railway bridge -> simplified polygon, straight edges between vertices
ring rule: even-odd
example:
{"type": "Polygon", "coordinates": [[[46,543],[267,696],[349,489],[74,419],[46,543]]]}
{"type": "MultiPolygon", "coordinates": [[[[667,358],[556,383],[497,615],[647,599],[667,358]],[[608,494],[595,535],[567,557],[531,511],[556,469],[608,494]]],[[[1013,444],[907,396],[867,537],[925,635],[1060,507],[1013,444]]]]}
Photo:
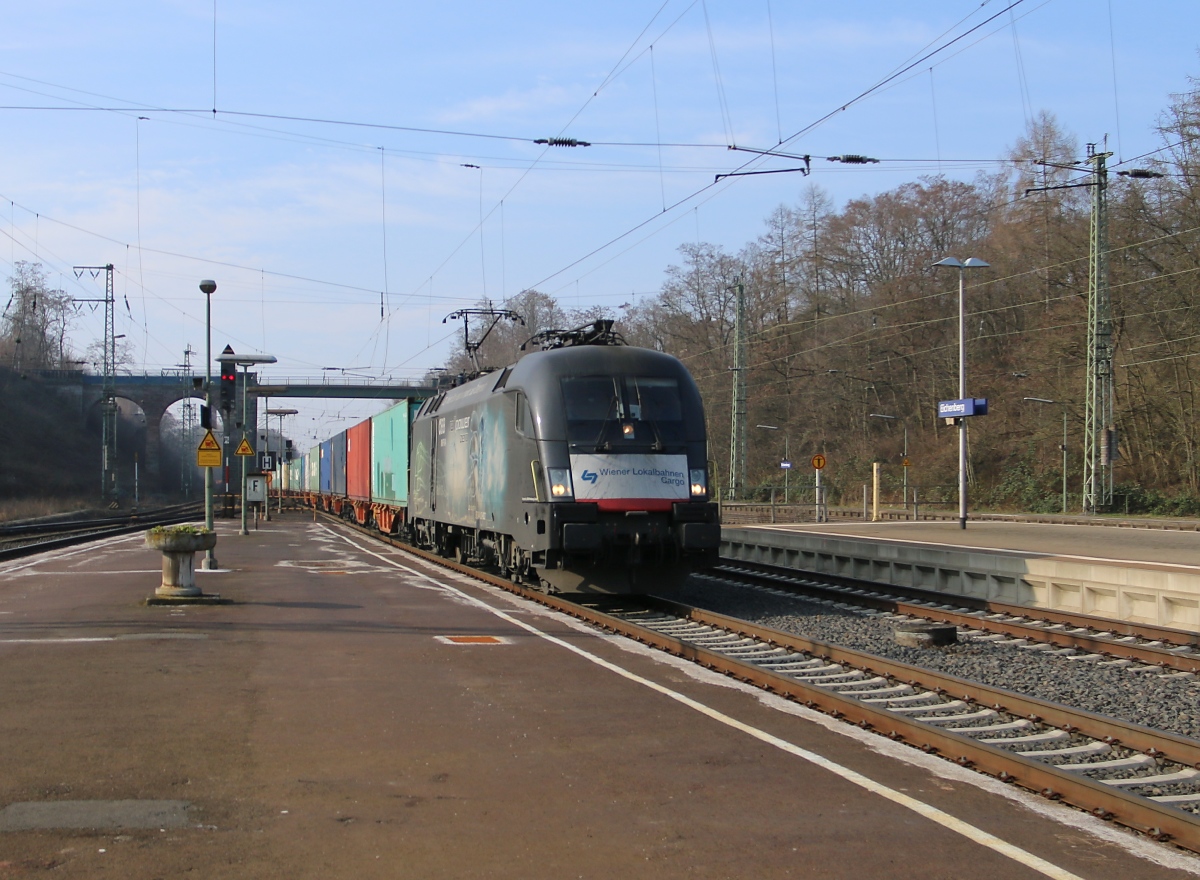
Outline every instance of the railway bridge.
{"type": "MultiPolygon", "coordinates": [[[[306,398],[388,400],[407,398],[424,399],[436,392],[434,385],[374,381],[300,380],[272,379],[269,384],[259,382],[259,373],[239,371],[237,375],[236,401],[224,431],[225,459],[231,460],[241,434],[243,405],[248,425],[258,425],[258,402],[260,398],[306,398]]],[[[182,370],[164,370],[157,374],[120,374],[115,377],[114,392],[116,398],[130,401],[138,406],[145,415],[146,449],[145,471],[150,480],[158,478],[161,455],[161,425],[163,417],[171,405],[187,397],[203,402],[205,377],[182,370]]],[[[81,419],[85,420],[104,397],[104,377],[79,370],[49,370],[40,372],[41,379],[61,393],[78,399],[81,419]]]]}

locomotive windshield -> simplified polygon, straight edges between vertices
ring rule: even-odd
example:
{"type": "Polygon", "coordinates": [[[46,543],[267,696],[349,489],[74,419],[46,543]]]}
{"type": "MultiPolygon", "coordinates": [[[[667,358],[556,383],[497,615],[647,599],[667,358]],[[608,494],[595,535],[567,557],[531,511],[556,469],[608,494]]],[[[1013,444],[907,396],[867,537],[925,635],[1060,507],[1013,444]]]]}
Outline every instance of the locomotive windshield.
{"type": "Polygon", "coordinates": [[[565,377],[561,380],[566,413],[568,441],[573,444],[608,448],[629,444],[662,448],[664,443],[684,441],[681,403],[677,379],[666,377],[606,376],[602,377],[565,377]]]}

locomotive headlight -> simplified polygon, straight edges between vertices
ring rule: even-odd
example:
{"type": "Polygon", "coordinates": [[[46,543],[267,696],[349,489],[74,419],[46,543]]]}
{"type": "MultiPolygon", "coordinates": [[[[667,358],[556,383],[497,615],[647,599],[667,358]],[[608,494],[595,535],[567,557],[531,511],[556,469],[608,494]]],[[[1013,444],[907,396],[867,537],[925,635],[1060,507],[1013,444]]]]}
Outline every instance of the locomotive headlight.
{"type": "Polygon", "coordinates": [[[622,433],[624,438],[629,439],[635,439],[635,429],[634,424],[626,422],[622,426],[622,433]]]}
{"type": "Polygon", "coordinates": [[[705,469],[690,469],[690,492],[693,497],[701,497],[707,494],[706,475],[705,469]]]}
{"type": "Polygon", "coordinates": [[[574,496],[570,468],[547,468],[547,475],[549,480],[551,496],[555,498],[569,498],[574,496]]]}

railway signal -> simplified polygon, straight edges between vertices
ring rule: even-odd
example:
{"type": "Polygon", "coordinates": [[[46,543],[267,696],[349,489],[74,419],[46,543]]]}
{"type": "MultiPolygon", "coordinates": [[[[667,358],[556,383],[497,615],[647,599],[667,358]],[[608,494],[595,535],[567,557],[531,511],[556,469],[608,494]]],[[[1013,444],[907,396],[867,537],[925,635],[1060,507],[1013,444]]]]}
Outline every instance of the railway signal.
{"type": "Polygon", "coordinates": [[[232,411],[236,398],[236,362],[221,360],[220,389],[220,407],[227,413],[232,411]]]}

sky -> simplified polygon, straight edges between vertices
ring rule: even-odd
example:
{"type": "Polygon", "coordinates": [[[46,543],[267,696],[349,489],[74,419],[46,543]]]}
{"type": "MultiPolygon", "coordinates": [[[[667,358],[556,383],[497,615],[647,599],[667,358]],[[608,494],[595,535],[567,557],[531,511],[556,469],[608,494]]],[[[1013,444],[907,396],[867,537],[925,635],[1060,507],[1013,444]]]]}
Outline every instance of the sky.
{"type": "MultiPolygon", "coordinates": [[[[213,278],[212,346],[276,356],[260,380],[414,379],[444,362],[462,325],[442,320],[456,309],[537,288],[568,309],[628,304],[656,294],[681,245],[702,240],[734,251],[763,234],[765,218],[815,185],[837,205],[934,173],[964,179],[994,169],[1037,112],[1048,111],[1081,143],[1103,142],[1127,168],[1161,145],[1153,126],[1172,98],[1200,74],[1200,5],[1193,0],[939,0],[823,2],[776,0],[617,0],[595,4],[275,0],[167,0],[156,2],[0,2],[0,275],[11,277],[15,261],[41,262],[52,285],[84,300],[102,293],[102,283],[72,267],[114,264],[118,331],[131,346],[135,372],[175,368],[189,345],[202,372],[206,320],[199,280],[213,278]],[[748,150],[812,154],[812,172],[714,178],[738,170],[794,169],[799,163],[748,150]],[[879,164],[848,165],[827,160],[847,153],[879,158],[879,164]],[[536,144],[548,138],[573,138],[591,146],[536,144]]],[[[285,432],[305,448],[378,410],[377,402],[305,401],[285,432]]],[[[84,304],[72,334],[78,352],[102,335],[102,313],[84,304]]]]}

